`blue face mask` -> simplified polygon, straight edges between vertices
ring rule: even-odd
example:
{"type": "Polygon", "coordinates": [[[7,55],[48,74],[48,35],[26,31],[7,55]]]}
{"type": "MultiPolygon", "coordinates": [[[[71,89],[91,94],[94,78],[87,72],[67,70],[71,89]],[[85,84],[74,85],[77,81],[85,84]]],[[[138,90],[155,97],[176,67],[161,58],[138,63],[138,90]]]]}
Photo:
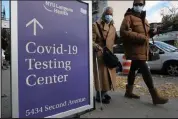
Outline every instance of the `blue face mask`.
{"type": "Polygon", "coordinates": [[[133,8],[135,12],[137,12],[141,13],[143,10],[143,6],[134,6],[133,8]]]}
{"type": "Polygon", "coordinates": [[[113,16],[111,15],[105,15],[105,20],[108,22],[106,23],[110,23],[113,19],[113,16]]]}

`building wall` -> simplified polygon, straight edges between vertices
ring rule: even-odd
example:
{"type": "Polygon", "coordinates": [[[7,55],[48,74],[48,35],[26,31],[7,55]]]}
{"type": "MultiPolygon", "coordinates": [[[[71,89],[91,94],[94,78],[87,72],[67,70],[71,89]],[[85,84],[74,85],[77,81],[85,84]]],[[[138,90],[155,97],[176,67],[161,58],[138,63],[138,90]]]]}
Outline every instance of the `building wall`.
{"type": "Polygon", "coordinates": [[[93,22],[94,22],[101,18],[101,16],[105,7],[109,6],[108,5],[108,3],[107,5],[108,1],[102,1],[98,0],[98,4],[99,8],[98,9],[98,13],[97,14],[93,14],[93,22]]]}
{"type": "Polygon", "coordinates": [[[105,7],[109,6],[113,8],[114,12],[114,17],[113,17],[115,24],[116,30],[119,31],[120,27],[121,24],[124,17],[124,15],[127,9],[132,7],[133,1],[100,1],[98,2],[99,4],[99,10],[97,11],[100,11],[96,14],[93,14],[93,22],[94,22],[101,17],[102,14],[105,7]]]}
{"type": "Polygon", "coordinates": [[[124,17],[124,15],[126,11],[128,8],[132,8],[133,2],[134,1],[108,1],[108,6],[111,6],[113,8],[114,12],[113,16],[114,15],[113,19],[114,17],[115,26],[117,31],[121,30],[120,29],[121,24],[124,17]]]}
{"type": "Polygon", "coordinates": [[[162,23],[150,23],[150,28],[156,28],[160,27],[161,28],[162,27],[162,23]]]}

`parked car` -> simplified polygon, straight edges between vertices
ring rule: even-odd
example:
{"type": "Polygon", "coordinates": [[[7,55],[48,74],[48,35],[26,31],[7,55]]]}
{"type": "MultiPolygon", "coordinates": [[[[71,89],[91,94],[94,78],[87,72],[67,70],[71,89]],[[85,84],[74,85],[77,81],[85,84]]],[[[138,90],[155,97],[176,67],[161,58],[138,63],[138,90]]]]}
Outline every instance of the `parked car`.
{"type": "MultiPolygon", "coordinates": [[[[150,41],[150,48],[154,48],[154,49],[158,50],[158,51],[160,55],[160,59],[155,61],[149,61],[147,62],[149,67],[150,67],[150,70],[161,71],[164,73],[168,74],[172,76],[174,76],[178,75],[178,48],[175,47],[166,43],[159,41],[154,41],[155,45],[154,46],[152,41],[150,41]]],[[[124,50],[124,49],[122,44],[114,46],[114,53],[118,58],[122,65],[123,60],[124,50]]]]}

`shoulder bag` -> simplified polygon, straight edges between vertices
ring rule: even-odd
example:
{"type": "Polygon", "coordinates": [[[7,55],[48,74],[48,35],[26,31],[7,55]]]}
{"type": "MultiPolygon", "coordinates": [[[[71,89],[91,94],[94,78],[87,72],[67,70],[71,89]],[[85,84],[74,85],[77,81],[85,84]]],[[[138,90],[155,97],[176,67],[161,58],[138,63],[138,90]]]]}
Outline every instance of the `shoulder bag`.
{"type": "MultiPolygon", "coordinates": [[[[104,44],[103,53],[103,58],[105,65],[109,68],[116,68],[116,67],[120,65],[118,64],[120,64],[118,59],[117,56],[112,53],[106,46],[106,38],[105,40],[101,29],[98,23],[96,22],[98,29],[102,38],[104,44]]],[[[107,35],[108,37],[108,34],[107,35]]]]}

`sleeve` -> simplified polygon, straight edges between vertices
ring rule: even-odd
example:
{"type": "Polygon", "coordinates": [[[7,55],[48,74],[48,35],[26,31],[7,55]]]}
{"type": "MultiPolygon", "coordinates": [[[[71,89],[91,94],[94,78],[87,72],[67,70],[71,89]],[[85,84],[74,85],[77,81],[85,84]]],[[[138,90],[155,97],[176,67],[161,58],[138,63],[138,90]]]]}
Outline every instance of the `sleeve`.
{"type": "Polygon", "coordinates": [[[130,29],[131,23],[130,16],[126,16],[123,20],[120,28],[120,34],[124,41],[133,43],[138,44],[143,44],[148,38],[144,35],[140,34],[136,32],[133,32],[131,28],[130,29]]]}
{"type": "Polygon", "coordinates": [[[97,49],[98,45],[96,42],[97,38],[96,26],[95,23],[92,25],[92,31],[93,43],[93,48],[96,49],[97,49]]]}

